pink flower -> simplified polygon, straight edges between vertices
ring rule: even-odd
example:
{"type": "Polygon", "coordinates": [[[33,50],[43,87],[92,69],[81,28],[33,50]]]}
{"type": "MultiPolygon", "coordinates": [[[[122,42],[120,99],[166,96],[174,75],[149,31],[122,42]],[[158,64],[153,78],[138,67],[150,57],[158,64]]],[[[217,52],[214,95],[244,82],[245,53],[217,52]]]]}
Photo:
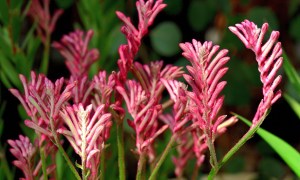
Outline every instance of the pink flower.
{"type": "Polygon", "coordinates": [[[106,104],[105,105],[106,110],[110,105],[111,103],[111,97],[115,87],[116,82],[115,80],[115,76],[116,74],[114,72],[110,75],[107,78],[107,74],[106,71],[100,71],[98,74],[93,77],[94,91],[94,96],[92,100],[92,103],[94,107],[96,107],[102,104],[106,104]]]}
{"type": "Polygon", "coordinates": [[[187,123],[191,121],[191,115],[189,112],[188,107],[187,109],[188,99],[186,93],[187,86],[180,82],[175,80],[166,80],[162,78],[161,80],[163,84],[164,84],[170,95],[171,100],[173,100],[174,104],[173,108],[172,115],[168,114],[169,115],[161,115],[160,118],[161,119],[167,124],[168,124],[170,129],[172,130],[173,134],[175,133],[184,131],[188,127],[187,123]]]}
{"type": "Polygon", "coordinates": [[[136,2],[137,11],[138,9],[139,18],[138,29],[133,25],[129,17],[126,17],[122,12],[116,11],[117,16],[122,20],[124,24],[121,28],[121,30],[125,35],[127,39],[127,44],[122,45],[119,47],[119,51],[120,59],[118,60],[118,64],[120,71],[120,78],[121,82],[124,82],[127,76],[127,72],[130,70],[133,63],[134,58],[137,53],[141,43],[141,39],[147,34],[149,26],[152,25],[155,18],[160,11],[166,7],[162,0],[157,0],[154,4],[154,0],[149,0],[145,2],[144,0],[140,0],[136,2]]]}
{"type": "Polygon", "coordinates": [[[97,49],[93,49],[89,50],[88,45],[93,35],[93,30],[89,30],[84,36],[84,32],[80,30],[76,30],[76,31],[62,37],[61,42],[54,42],[53,45],[61,54],[66,60],[66,64],[71,74],[75,79],[79,78],[80,79],[87,75],[90,67],[99,57],[99,52],[97,49]]]}
{"type": "Polygon", "coordinates": [[[19,75],[24,88],[24,94],[20,94],[18,90],[14,89],[10,89],[10,91],[13,95],[17,97],[23,106],[31,120],[25,120],[25,125],[49,137],[53,135],[52,134],[50,128],[50,120],[52,119],[56,128],[59,124],[59,112],[64,105],[71,97],[71,91],[75,84],[69,84],[63,89],[64,78],[61,78],[55,81],[55,83],[52,82],[43,75],[41,74],[37,77],[35,73],[31,71],[31,81],[27,83],[27,79],[23,75],[19,75]]]}
{"type": "Polygon", "coordinates": [[[283,58],[281,57],[282,53],[281,43],[277,41],[279,37],[279,31],[272,31],[271,35],[267,42],[263,43],[264,37],[268,29],[268,24],[266,23],[263,24],[261,29],[256,26],[253,22],[246,20],[240,24],[236,24],[235,27],[232,26],[228,28],[236,35],[237,35],[247,48],[252,50],[256,56],[256,60],[258,63],[258,69],[260,73],[260,78],[263,85],[263,98],[260,103],[257,110],[256,114],[252,121],[253,122],[253,126],[257,124],[271,106],[273,104],[281,97],[281,90],[276,90],[281,80],[281,75],[276,75],[278,71],[282,64],[283,58]]]}
{"type": "Polygon", "coordinates": [[[30,16],[38,22],[38,33],[44,44],[46,41],[46,37],[49,35],[51,35],[55,28],[55,25],[58,18],[62,15],[63,11],[63,10],[60,9],[55,11],[52,17],[50,14],[50,9],[49,11],[50,4],[50,0],[42,0],[42,5],[39,0],[32,0],[29,11],[28,12],[29,16],[30,16]]]}
{"type": "Polygon", "coordinates": [[[87,106],[85,110],[83,106],[84,105],[80,104],[78,105],[68,106],[60,112],[60,117],[62,118],[68,129],[64,128],[57,129],[57,132],[64,135],[68,140],[76,153],[81,157],[82,163],[82,167],[91,169],[91,174],[90,178],[94,180],[97,176],[98,168],[100,164],[100,157],[101,151],[104,147],[104,143],[106,140],[107,135],[106,134],[107,130],[111,128],[112,122],[110,121],[111,117],[111,113],[104,113],[104,105],[99,106],[93,113],[92,109],[92,105],[87,106]]]}
{"type": "Polygon", "coordinates": [[[192,66],[187,66],[190,75],[184,75],[185,80],[190,84],[193,90],[192,92],[188,92],[188,96],[190,97],[191,101],[189,108],[200,129],[205,132],[208,136],[207,138],[214,140],[214,136],[220,123],[224,120],[226,116],[218,116],[218,113],[222,106],[224,98],[219,96],[220,93],[226,84],[226,82],[220,80],[226,72],[227,72],[228,68],[223,66],[228,62],[229,58],[226,56],[228,51],[224,49],[218,52],[219,46],[213,46],[211,42],[204,42],[203,44],[193,39],[193,44],[189,43],[181,43],[180,46],[183,51],[183,56],[187,58],[191,62],[192,66]]]}
{"type": "Polygon", "coordinates": [[[153,158],[152,149],[152,144],[157,136],[167,129],[168,125],[165,125],[159,128],[157,120],[161,110],[161,106],[157,102],[157,98],[154,97],[150,98],[148,93],[143,90],[141,85],[137,82],[133,80],[128,80],[126,84],[127,84],[127,91],[121,86],[117,86],[116,89],[122,96],[125,100],[128,111],[131,115],[134,121],[128,120],[128,124],[135,130],[136,134],[136,145],[138,154],[146,153],[150,152],[149,156],[153,158]]]}
{"type": "MultiPolygon", "coordinates": [[[[176,148],[178,154],[175,158],[175,155],[172,159],[175,166],[175,173],[176,177],[182,177],[184,172],[184,170],[187,166],[187,163],[194,157],[193,148],[193,141],[191,135],[191,133],[184,133],[184,134],[178,137],[176,141],[178,145],[176,148]]],[[[203,163],[205,155],[202,155],[202,157],[201,159],[203,163]]]]}
{"type": "Polygon", "coordinates": [[[34,179],[33,174],[33,166],[34,156],[36,149],[31,143],[28,137],[27,137],[20,135],[18,140],[8,140],[8,144],[11,146],[10,151],[10,152],[18,159],[13,161],[13,164],[20,169],[21,169],[25,177],[24,179],[28,180],[32,180],[34,179]]]}

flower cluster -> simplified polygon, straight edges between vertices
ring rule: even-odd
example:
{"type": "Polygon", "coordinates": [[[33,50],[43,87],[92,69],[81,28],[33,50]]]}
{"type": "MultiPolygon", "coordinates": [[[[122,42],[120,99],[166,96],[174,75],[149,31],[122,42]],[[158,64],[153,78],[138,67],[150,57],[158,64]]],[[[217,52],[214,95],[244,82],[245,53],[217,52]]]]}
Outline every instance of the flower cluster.
{"type": "MultiPolygon", "coordinates": [[[[120,46],[118,63],[119,71],[109,74],[105,71],[100,71],[89,80],[88,75],[90,67],[99,57],[99,51],[95,49],[89,49],[88,46],[93,34],[92,30],[85,32],[78,30],[62,37],[61,42],[54,42],[53,45],[66,60],[66,65],[71,74],[69,78],[61,78],[53,82],[42,74],[37,75],[32,71],[30,81],[23,75],[19,75],[24,88],[23,95],[19,90],[10,89],[11,93],[19,99],[30,119],[25,121],[26,125],[36,131],[37,137],[35,147],[30,143],[28,137],[20,136],[18,141],[8,140],[11,147],[10,151],[18,159],[12,163],[23,171],[26,179],[34,179],[42,168],[44,177],[48,176],[52,178],[50,174],[54,169],[54,165],[44,167],[46,161],[43,156],[54,156],[57,151],[56,147],[66,156],[62,143],[62,137],[66,138],[76,154],[80,157],[81,163],[76,165],[81,169],[83,179],[99,179],[100,157],[110,133],[111,126],[116,123],[118,133],[119,129],[123,129],[123,121],[127,111],[130,116],[127,120],[128,125],[132,128],[135,134],[135,152],[139,157],[137,179],[140,179],[147,158],[154,168],[153,172],[157,172],[159,167],[174,143],[177,143],[177,156],[173,158],[176,176],[182,177],[187,163],[192,158],[196,158],[196,170],[205,161],[205,151],[209,150],[212,168],[218,171],[219,166],[214,145],[216,138],[225,132],[229,126],[237,122],[237,118],[219,114],[225,100],[221,93],[227,82],[222,79],[228,69],[225,64],[231,59],[227,56],[229,51],[207,41],[202,43],[194,39],[192,42],[180,43],[179,46],[183,51],[182,55],[191,63],[187,67],[188,73],[183,72],[182,67],[170,65],[164,65],[162,61],[154,61],[149,64],[142,64],[134,61],[140,47],[142,38],[146,35],[155,18],[160,11],[166,7],[162,0],[138,0],[136,4],[138,15],[138,28],[133,25],[129,17],[118,11],[116,13],[118,17],[124,24],[121,29],[127,39],[127,43],[120,46]],[[157,159],[154,143],[158,136],[168,129],[172,132],[171,138],[161,158],[157,159]],[[33,156],[40,150],[41,160],[34,169],[33,156]],[[170,98],[165,100],[164,95],[165,89],[169,94],[170,98]],[[184,78],[188,85],[178,80],[180,76],[184,78]],[[134,78],[126,77],[131,72],[134,78]],[[166,110],[172,105],[171,111],[166,110]]],[[[266,43],[262,44],[268,25],[264,24],[260,30],[253,22],[245,21],[229,29],[239,37],[246,47],[254,51],[259,68],[260,76],[263,86],[263,97],[253,120],[253,126],[260,124],[267,111],[278,99],[281,95],[281,91],[276,89],[281,80],[281,76],[275,75],[282,64],[282,52],[281,45],[278,41],[279,32],[274,31],[266,43]]],[[[51,19],[49,12],[49,0],[44,0],[44,10],[38,0],[34,0],[30,9],[31,17],[35,12],[41,29],[48,32],[52,32],[56,21],[61,11],[56,12],[51,19]]],[[[122,135],[117,134],[119,159],[122,160],[122,135]]],[[[76,178],[80,179],[77,170],[67,157],[65,158],[76,178]]],[[[124,162],[119,162],[120,174],[125,171],[124,162]]],[[[150,176],[151,180],[155,173],[150,176]]]]}
{"type": "Polygon", "coordinates": [[[65,104],[71,97],[71,91],[74,86],[74,83],[69,84],[63,89],[64,78],[61,78],[55,81],[55,83],[52,82],[42,74],[37,76],[34,72],[31,72],[31,81],[27,83],[27,79],[23,75],[19,75],[24,88],[24,93],[22,96],[19,91],[15,89],[10,89],[11,93],[19,99],[31,120],[25,120],[25,124],[29,127],[44,135],[51,137],[52,135],[50,124],[51,120],[56,128],[60,124],[59,117],[59,113],[61,109],[65,104]]]}

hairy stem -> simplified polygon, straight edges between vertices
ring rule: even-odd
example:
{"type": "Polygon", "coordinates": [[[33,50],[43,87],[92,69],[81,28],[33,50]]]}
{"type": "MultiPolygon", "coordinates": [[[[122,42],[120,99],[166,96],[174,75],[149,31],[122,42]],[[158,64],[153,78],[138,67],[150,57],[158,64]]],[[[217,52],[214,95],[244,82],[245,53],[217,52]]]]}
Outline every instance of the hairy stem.
{"type": "Polygon", "coordinates": [[[51,130],[55,143],[55,144],[58,148],[58,149],[63,156],[65,160],[67,163],[67,164],[77,180],[81,180],[81,178],[76,169],[71,161],[69,157],[61,145],[58,137],[54,127],[53,119],[51,118],[50,117],[50,122],[51,130]]]}
{"type": "Polygon", "coordinates": [[[163,153],[155,166],[155,167],[152,172],[149,178],[149,180],[154,180],[162,164],[165,160],[170,151],[171,150],[174,143],[176,139],[176,135],[174,134],[169,141],[164,151],[163,152],[163,153]]]}
{"type": "Polygon", "coordinates": [[[100,180],[104,180],[105,178],[105,158],[106,150],[104,147],[101,152],[100,163],[101,163],[100,166],[100,180]]]}
{"type": "Polygon", "coordinates": [[[216,169],[217,172],[218,167],[218,163],[217,159],[216,154],[214,143],[213,140],[214,140],[213,136],[212,138],[209,138],[207,135],[207,144],[209,149],[210,155],[210,163],[213,169],[216,169]]]}
{"type": "Polygon", "coordinates": [[[119,122],[118,124],[117,122],[117,138],[118,154],[118,158],[119,174],[119,179],[121,180],[125,180],[126,178],[125,169],[125,165],[124,144],[124,140],[123,123],[119,122]]]}
{"type": "Polygon", "coordinates": [[[141,153],[139,158],[137,172],[136,176],[136,180],[142,180],[146,179],[144,177],[144,171],[143,173],[144,169],[144,166],[146,162],[146,155],[145,153],[141,153]]]}
{"type": "MultiPolygon", "coordinates": [[[[258,122],[255,126],[251,127],[247,133],[229,150],[225,155],[219,164],[215,168],[211,169],[211,170],[208,177],[209,180],[213,180],[216,175],[222,166],[238,151],[249,139],[253,137],[253,136],[256,132],[262,123],[265,118],[267,114],[267,112],[258,122]]],[[[239,117],[238,114],[237,116],[239,117]]]]}

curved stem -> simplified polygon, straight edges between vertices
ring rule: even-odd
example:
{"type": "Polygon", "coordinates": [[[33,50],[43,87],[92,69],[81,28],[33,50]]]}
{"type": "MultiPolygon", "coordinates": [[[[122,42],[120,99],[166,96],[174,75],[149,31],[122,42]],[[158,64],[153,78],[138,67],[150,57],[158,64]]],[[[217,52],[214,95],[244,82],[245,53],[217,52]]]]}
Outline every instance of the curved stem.
{"type": "Polygon", "coordinates": [[[158,172],[158,171],[162,164],[164,162],[174,143],[176,138],[176,135],[172,135],[172,136],[164,151],[159,160],[155,166],[155,167],[151,174],[149,178],[149,180],[154,180],[158,172]]]}
{"type": "Polygon", "coordinates": [[[147,154],[144,153],[140,154],[140,155],[138,163],[138,167],[137,171],[136,180],[143,180],[144,178],[143,169],[144,171],[144,165],[146,161],[146,155],[147,154]]]}
{"type": "Polygon", "coordinates": [[[123,123],[117,123],[117,138],[118,154],[118,158],[119,174],[119,179],[121,180],[125,180],[126,178],[125,170],[125,166],[124,149],[124,140],[123,123]]]}
{"type": "Polygon", "coordinates": [[[69,167],[73,173],[75,177],[77,180],[81,180],[81,178],[76,169],[71,161],[69,157],[61,145],[58,137],[54,127],[53,120],[54,119],[50,118],[50,125],[52,134],[54,138],[55,144],[58,148],[58,149],[63,156],[69,167]]]}
{"type": "MultiPolygon", "coordinates": [[[[258,129],[262,123],[266,116],[266,113],[258,122],[255,126],[251,127],[245,135],[229,150],[225,155],[219,164],[215,168],[211,169],[210,173],[209,174],[208,179],[210,180],[214,179],[214,178],[220,169],[235,153],[251,138],[252,138],[255,133],[258,129]]],[[[238,118],[242,118],[242,117],[236,114],[235,114],[238,118]]]]}

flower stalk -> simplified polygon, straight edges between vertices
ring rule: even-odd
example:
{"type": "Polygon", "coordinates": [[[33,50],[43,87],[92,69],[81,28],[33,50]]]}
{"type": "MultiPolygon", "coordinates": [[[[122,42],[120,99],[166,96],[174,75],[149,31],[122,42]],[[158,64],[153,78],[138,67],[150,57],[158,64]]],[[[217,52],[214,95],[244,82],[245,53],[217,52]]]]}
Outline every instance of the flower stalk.
{"type": "Polygon", "coordinates": [[[159,170],[166,158],[170,151],[171,151],[176,139],[176,135],[172,135],[167,145],[158,161],[155,165],[149,178],[149,180],[155,180],[155,178],[159,170]]]}
{"type": "Polygon", "coordinates": [[[126,178],[125,160],[124,145],[124,137],[123,124],[122,122],[124,121],[119,121],[121,122],[118,122],[116,126],[117,126],[117,139],[118,155],[118,159],[119,175],[119,179],[121,180],[125,180],[126,178]]]}

